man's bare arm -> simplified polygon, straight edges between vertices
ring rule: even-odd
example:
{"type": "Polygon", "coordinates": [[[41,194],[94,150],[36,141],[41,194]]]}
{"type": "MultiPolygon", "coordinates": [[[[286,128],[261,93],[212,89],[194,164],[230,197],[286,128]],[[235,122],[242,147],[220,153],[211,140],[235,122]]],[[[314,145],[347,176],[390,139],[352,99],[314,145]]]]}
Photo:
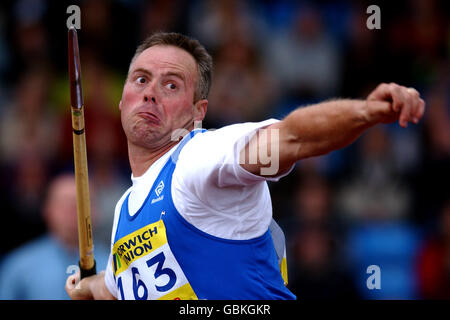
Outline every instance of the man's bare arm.
{"type": "Polygon", "coordinates": [[[257,175],[261,175],[261,168],[267,168],[268,164],[263,162],[258,156],[258,161],[254,164],[245,157],[249,154],[260,154],[260,149],[269,151],[269,157],[272,161],[277,161],[278,170],[271,175],[278,175],[287,170],[298,160],[310,157],[322,155],[344,147],[352,143],[368,128],[379,123],[390,123],[398,120],[402,127],[406,127],[408,122],[417,123],[423,116],[425,104],[415,89],[403,87],[392,83],[379,85],[365,100],[335,100],[321,103],[307,107],[296,109],[281,121],[267,127],[267,131],[264,135],[259,132],[254,136],[241,152],[240,159],[241,166],[248,171],[257,175]],[[275,150],[277,154],[270,154],[271,150],[275,150]],[[273,130],[277,130],[276,134],[271,134],[273,130]],[[279,143],[275,149],[273,143],[279,143]]]}

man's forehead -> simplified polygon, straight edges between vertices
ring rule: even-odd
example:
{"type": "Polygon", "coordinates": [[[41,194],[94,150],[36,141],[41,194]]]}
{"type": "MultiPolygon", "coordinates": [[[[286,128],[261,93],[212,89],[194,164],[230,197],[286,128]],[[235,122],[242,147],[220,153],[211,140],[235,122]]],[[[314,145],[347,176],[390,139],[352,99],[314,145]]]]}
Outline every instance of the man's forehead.
{"type": "Polygon", "coordinates": [[[194,58],[186,51],[178,47],[167,45],[157,45],[146,49],[138,56],[132,64],[130,71],[140,68],[146,69],[149,68],[160,68],[167,71],[171,69],[177,70],[187,74],[185,75],[193,77],[197,74],[197,67],[194,58]]]}

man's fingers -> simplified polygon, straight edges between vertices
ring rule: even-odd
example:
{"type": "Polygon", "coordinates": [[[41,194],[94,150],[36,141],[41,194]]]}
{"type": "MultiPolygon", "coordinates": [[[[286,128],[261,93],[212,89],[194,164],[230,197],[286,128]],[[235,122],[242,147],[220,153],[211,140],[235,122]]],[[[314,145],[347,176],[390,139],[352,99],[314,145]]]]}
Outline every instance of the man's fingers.
{"type": "Polygon", "coordinates": [[[408,89],[407,87],[407,91],[410,95],[411,93],[411,96],[417,99],[418,98],[420,98],[420,96],[419,92],[415,89],[411,87],[409,87],[408,89]]]}
{"type": "MultiPolygon", "coordinates": [[[[390,109],[386,111],[388,112],[385,119],[398,119],[400,125],[406,129],[408,122],[418,123],[423,116],[425,109],[425,104],[424,100],[420,98],[419,92],[413,88],[407,88],[394,83],[382,83],[377,86],[375,90],[368,95],[367,100],[384,101],[390,103],[390,109]]],[[[393,120],[385,120],[389,122],[393,120]]]]}
{"type": "Polygon", "coordinates": [[[416,118],[419,120],[423,117],[425,110],[425,101],[423,99],[419,98],[419,106],[418,110],[416,114],[416,118]]]}
{"type": "Polygon", "coordinates": [[[391,82],[388,86],[388,90],[389,90],[392,102],[392,110],[395,112],[400,112],[399,119],[399,124],[403,127],[407,128],[407,123],[411,120],[412,100],[410,96],[406,91],[406,88],[391,82]]]}
{"type": "Polygon", "coordinates": [[[384,83],[380,83],[376,88],[368,97],[368,100],[377,100],[388,101],[392,101],[391,96],[391,90],[389,84],[384,83]]]}
{"type": "Polygon", "coordinates": [[[83,286],[84,280],[83,283],[80,279],[80,273],[78,272],[67,278],[66,283],[65,289],[71,299],[76,300],[92,299],[92,295],[86,285],[85,283],[83,286]]]}
{"type": "Polygon", "coordinates": [[[406,128],[408,123],[408,122],[412,121],[412,114],[414,110],[414,105],[415,103],[413,98],[410,93],[409,93],[405,87],[398,86],[398,90],[402,97],[400,108],[401,112],[399,118],[399,122],[402,127],[406,128]]]}
{"type": "Polygon", "coordinates": [[[394,83],[390,83],[389,86],[389,90],[391,95],[392,101],[392,107],[395,112],[398,112],[402,110],[402,106],[404,105],[405,101],[405,96],[402,91],[400,86],[394,83]]]}
{"type": "Polygon", "coordinates": [[[66,281],[66,290],[71,290],[75,289],[80,280],[80,273],[78,272],[68,277],[66,281]]]}
{"type": "Polygon", "coordinates": [[[392,116],[396,116],[401,126],[405,128],[407,127],[408,122],[418,123],[423,116],[425,108],[425,104],[424,100],[420,98],[419,92],[413,88],[407,88],[394,83],[382,83],[368,96],[368,100],[372,100],[385,101],[391,103],[391,108],[392,116]]]}
{"type": "Polygon", "coordinates": [[[410,110],[409,121],[410,121],[416,124],[418,123],[417,115],[418,107],[419,109],[418,93],[415,89],[411,88],[407,88],[405,91],[406,96],[407,94],[408,99],[408,103],[410,106],[410,110]]]}
{"type": "Polygon", "coordinates": [[[420,98],[420,94],[419,93],[416,89],[412,88],[408,88],[407,90],[410,95],[412,96],[414,108],[412,114],[413,121],[417,124],[418,122],[422,117],[424,113],[425,109],[425,104],[424,100],[420,98]]]}
{"type": "Polygon", "coordinates": [[[391,83],[392,87],[393,111],[401,111],[399,118],[399,124],[406,129],[408,121],[417,124],[423,116],[425,109],[425,104],[424,100],[420,98],[420,94],[416,89],[412,88],[408,88],[391,83]]]}
{"type": "Polygon", "coordinates": [[[378,100],[387,101],[392,103],[392,110],[396,112],[400,112],[405,103],[406,98],[403,92],[402,87],[394,83],[381,83],[368,97],[369,100],[378,100]]]}

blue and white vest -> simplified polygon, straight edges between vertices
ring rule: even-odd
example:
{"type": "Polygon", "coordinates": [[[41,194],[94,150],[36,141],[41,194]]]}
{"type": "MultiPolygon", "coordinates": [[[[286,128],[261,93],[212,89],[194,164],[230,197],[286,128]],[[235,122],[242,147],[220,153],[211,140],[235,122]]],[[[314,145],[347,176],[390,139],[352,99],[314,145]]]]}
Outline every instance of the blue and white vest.
{"type": "Polygon", "coordinates": [[[183,218],[174,206],[171,193],[172,177],[180,151],[191,138],[205,130],[194,130],[184,137],[159,174],[140,209],[131,217],[128,211],[128,194],[122,205],[113,245],[113,272],[120,299],[173,299],[177,300],[202,299],[224,300],[231,299],[293,299],[297,298],[284,286],[287,281],[286,260],[277,256],[270,229],[261,236],[247,240],[232,240],[215,237],[198,229],[183,218]]]}

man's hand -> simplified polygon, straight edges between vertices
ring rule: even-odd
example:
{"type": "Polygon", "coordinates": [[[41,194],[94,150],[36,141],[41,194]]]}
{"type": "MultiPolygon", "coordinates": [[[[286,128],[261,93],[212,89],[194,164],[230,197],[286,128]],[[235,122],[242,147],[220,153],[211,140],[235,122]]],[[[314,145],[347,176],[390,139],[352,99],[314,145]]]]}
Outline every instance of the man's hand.
{"type": "Polygon", "coordinates": [[[75,274],[68,277],[66,283],[65,289],[69,296],[73,300],[111,300],[116,299],[109,291],[106,287],[104,280],[104,276],[105,272],[103,271],[98,274],[89,277],[83,278],[80,282],[80,273],[78,272],[75,274]]]}
{"type": "Polygon", "coordinates": [[[409,88],[393,83],[385,84],[387,83],[382,83],[373,91],[371,92],[367,98],[368,107],[371,109],[371,102],[375,101],[382,102],[387,102],[390,104],[388,108],[382,112],[380,121],[384,123],[390,123],[398,120],[400,125],[406,129],[408,122],[412,122],[417,124],[424,114],[425,108],[425,103],[423,99],[421,99],[419,92],[413,88],[409,88]]]}

